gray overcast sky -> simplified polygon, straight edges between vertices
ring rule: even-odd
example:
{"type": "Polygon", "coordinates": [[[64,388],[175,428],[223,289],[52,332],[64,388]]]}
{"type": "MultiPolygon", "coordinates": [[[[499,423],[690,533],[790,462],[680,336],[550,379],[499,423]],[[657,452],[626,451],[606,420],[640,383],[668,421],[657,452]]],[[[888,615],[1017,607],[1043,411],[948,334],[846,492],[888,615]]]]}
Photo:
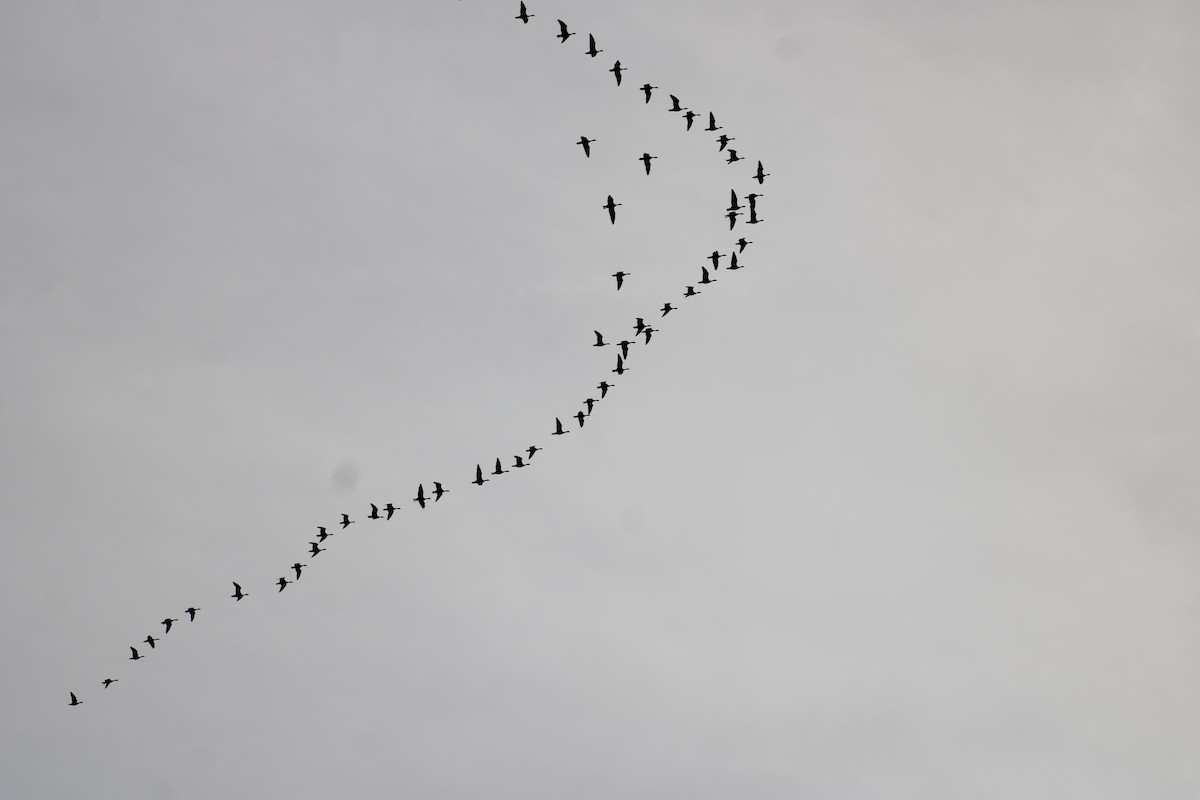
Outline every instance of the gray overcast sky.
{"type": "Polygon", "coordinates": [[[1194,798],[1200,794],[1200,494],[1200,276],[1195,268],[1200,225],[1200,12],[1194,3],[532,0],[523,26],[515,2],[82,2],[6,0],[0,8],[0,503],[6,535],[0,582],[0,795],[27,798],[233,797],[608,798],[1194,798]],[[591,347],[593,329],[628,337],[635,316],[655,317],[658,333],[579,432],[550,437],[611,374],[613,349],[591,347]],[[763,158],[762,225],[729,233],[721,212],[763,158]],[[706,257],[745,230],[753,241],[736,272],[682,301],[706,257]],[[666,92],[719,120],[749,163],[724,165],[712,137],[667,112],[666,92]],[[203,609],[136,664],[126,649],[192,604],[203,609]],[[541,445],[531,468],[472,487],[473,469],[541,445]],[[306,542],[345,511],[360,520],[311,560],[306,542]],[[426,512],[411,503],[417,484],[441,480],[452,493],[426,512]],[[370,501],[405,505],[391,524],[364,519],[370,501]],[[298,558],[311,567],[281,595],[271,584],[298,558]],[[614,227],[600,207],[609,193],[623,204],[614,227]],[[629,71],[620,89],[606,71],[617,57],[629,71]],[[656,309],[669,299],[681,308],[658,325],[656,309]],[[556,17],[579,35],[558,43],[556,17]],[[591,31],[604,54],[583,56],[591,31]],[[660,86],[648,107],[636,86],[660,86]],[[597,138],[591,160],[573,142],[597,138]],[[235,606],[230,580],[252,595],[235,606]],[[619,295],[609,275],[632,273],[619,295]],[[658,155],[648,178],[636,158],[658,155]]]}

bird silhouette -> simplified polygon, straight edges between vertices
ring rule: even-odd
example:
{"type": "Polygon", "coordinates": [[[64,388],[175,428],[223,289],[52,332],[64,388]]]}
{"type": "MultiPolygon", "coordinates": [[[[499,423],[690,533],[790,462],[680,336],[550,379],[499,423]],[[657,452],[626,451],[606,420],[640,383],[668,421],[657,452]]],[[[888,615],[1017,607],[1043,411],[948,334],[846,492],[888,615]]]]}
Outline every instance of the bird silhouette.
{"type": "Polygon", "coordinates": [[[714,269],[719,269],[719,259],[725,257],[718,251],[714,250],[709,257],[714,269]]]}
{"type": "Polygon", "coordinates": [[[622,78],[623,69],[619,60],[614,63],[614,66],[609,71],[613,73],[615,77],[617,86],[621,86],[622,78]]]}
{"type": "Polygon", "coordinates": [[[631,274],[623,271],[619,271],[616,273],[612,274],[612,277],[616,278],[616,284],[618,292],[622,287],[624,278],[631,274]]]}
{"type": "Polygon", "coordinates": [[[106,678],[101,682],[106,690],[112,683],[118,682],[119,679],[106,678]]]}
{"type": "Polygon", "coordinates": [[[731,200],[730,205],[727,209],[727,211],[737,211],[741,209],[741,207],[738,196],[736,190],[731,190],[731,200]]]}
{"type": "Polygon", "coordinates": [[[675,310],[673,306],[669,303],[665,303],[661,310],[662,312],[661,316],[664,317],[673,310],[675,310]]]}
{"type": "Polygon", "coordinates": [[[424,509],[426,506],[426,499],[424,493],[423,484],[419,484],[418,491],[416,496],[413,501],[420,505],[420,507],[424,509]]]}
{"type": "Polygon", "coordinates": [[[514,18],[522,21],[523,23],[528,24],[529,20],[536,15],[528,14],[526,8],[525,2],[521,1],[520,4],[520,13],[514,18]]]}
{"type": "Polygon", "coordinates": [[[385,520],[390,520],[395,512],[401,510],[392,503],[390,502],[386,504],[385,509],[386,515],[385,520]]]}
{"type": "Polygon", "coordinates": [[[719,151],[725,150],[729,142],[735,140],[735,137],[730,137],[724,134],[723,134],[716,140],[719,145],[719,151]]]}
{"type": "Polygon", "coordinates": [[[645,327],[644,319],[640,317],[637,317],[634,326],[636,334],[640,334],[645,327]]]}
{"type": "Polygon", "coordinates": [[[473,483],[477,485],[481,486],[490,479],[485,479],[482,472],[481,465],[477,464],[476,473],[476,477],[473,483]]]}
{"type": "Polygon", "coordinates": [[[436,502],[441,499],[442,495],[449,492],[445,490],[440,482],[434,482],[434,501],[436,502]]]}
{"type": "Polygon", "coordinates": [[[731,258],[728,270],[737,270],[742,268],[739,264],[737,258],[738,253],[731,253],[731,258]]]}
{"type": "Polygon", "coordinates": [[[495,465],[493,472],[491,474],[499,476],[500,475],[508,473],[508,470],[503,469],[502,464],[500,458],[496,458],[495,465]]]}
{"type": "Polygon", "coordinates": [[[83,701],[79,701],[74,692],[69,692],[71,699],[69,705],[74,706],[81,705],[83,701]]]}
{"type": "Polygon", "coordinates": [[[731,210],[724,214],[729,221],[730,230],[732,230],[736,223],[736,218],[740,215],[739,212],[731,210]]]}
{"type": "Polygon", "coordinates": [[[552,435],[564,435],[569,432],[564,430],[560,419],[556,417],[556,423],[555,430],[552,435]]]}
{"type": "Polygon", "coordinates": [[[645,103],[649,104],[653,90],[660,87],[652,86],[648,83],[639,88],[644,92],[645,98],[645,103]]]}
{"type": "Polygon", "coordinates": [[[615,208],[623,204],[619,203],[615,203],[612,196],[608,194],[606,204],[602,207],[606,209],[610,217],[610,222],[615,225],[615,208]]]}
{"type": "Polygon", "coordinates": [[[751,205],[749,217],[745,224],[758,224],[762,221],[757,215],[756,208],[751,205]]]}
{"type": "Polygon", "coordinates": [[[621,354],[623,358],[628,359],[628,349],[630,345],[635,343],[628,340],[623,340],[617,344],[621,347],[621,354]]]}
{"type": "Polygon", "coordinates": [[[657,156],[652,156],[648,153],[644,153],[638,160],[642,161],[644,165],[646,175],[650,175],[651,166],[650,161],[657,158],[657,156]]]}
{"type": "Polygon", "coordinates": [[[584,421],[586,417],[586,413],[579,411],[574,415],[578,422],[579,427],[582,428],[584,425],[584,421]]]}
{"type": "Polygon", "coordinates": [[[600,389],[601,393],[601,400],[607,395],[607,391],[613,386],[605,381],[601,381],[596,388],[600,389]]]}
{"type": "Polygon", "coordinates": [[[184,610],[189,616],[189,622],[194,622],[196,612],[202,609],[194,607],[190,607],[184,610]]]}
{"type": "Polygon", "coordinates": [[[593,346],[597,347],[608,346],[609,343],[604,342],[602,334],[598,331],[593,331],[596,337],[596,341],[593,346]]]}
{"type": "Polygon", "coordinates": [[[295,562],[292,566],[296,576],[296,580],[300,580],[302,569],[307,565],[299,562],[295,562]]]}
{"type": "Polygon", "coordinates": [[[592,398],[588,398],[584,401],[587,409],[587,416],[591,415],[596,400],[592,398]]]}
{"type": "Polygon", "coordinates": [[[520,455],[514,455],[515,462],[512,468],[523,468],[527,466],[526,464],[520,455]]]}
{"type": "Polygon", "coordinates": [[[159,640],[149,635],[143,641],[150,645],[151,649],[154,649],[156,645],[154,644],[159,640]]]}
{"type": "Polygon", "coordinates": [[[530,461],[536,453],[537,452],[543,449],[531,444],[527,450],[527,457],[530,461]]]}
{"type": "Polygon", "coordinates": [[[318,526],[318,532],[317,536],[319,543],[334,535],[327,532],[326,528],[322,526],[318,526]]]}
{"type": "Polygon", "coordinates": [[[648,326],[642,331],[645,338],[644,343],[648,345],[651,339],[652,334],[658,330],[648,326]]]}
{"type": "Polygon", "coordinates": [[[750,210],[753,215],[756,207],[756,202],[758,198],[766,196],[760,193],[751,193],[746,195],[746,199],[749,205],[750,210]]]}
{"type": "Polygon", "coordinates": [[[368,516],[369,519],[377,520],[382,518],[379,513],[379,509],[377,505],[371,502],[371,512],[368,516]]]}
{"type": "Polygon", "coordinates": [[[710,132],[714,132],[722,129],[722,126],[717,126],[715,120],[715,116],[713,112],[709,112],[709,122],[708,126],[705,130],[710,132]]]}
{"type": "Polygon", "coordinates": [[[593,58],[603,51],[602,49],[597,49],[594,37],[595,36],[589,33],[589,49],[585,53],[593,58]]]}
{"type": "Polygon", "coordinates": [[[590,144],[595,142],[595,139],[590,139],[585,136],[581,136],[577,144],[581,145],[586,157],[590,158],[590,144]]]}
{"type": "Polygon", "coordinates": [[[686,130],[689,131],[692,129],[693,123],[695,119],[698,115],[694,112],[688,109],[684,115],[683,115],[686,120],[686,130]]]}
{"type": "Polygon", "coordinates": [[[689,285],[685,287],[685,292],[684,297],[691,297],[700,294],[700,292],[697,292],[694,288],[694,286],[689,285]]]}
{"type": "Polygon", "coordinates": [[[771,174],[764,172],[763,165],[760,159],[757,164],[757,170],[753,177],[761,186],[763,183],[765,178],[771,174]]]}
{"type": "Polygon", "coordinates": [[[743,237],[739,239],[736,243],[739,248],[738,253],[742,253],[748,245],[754,243],[751,241],[749,241],[743,237]]]}
{"type": "Polygon", "coordinates": [[[234,589],[234,594],[230,596],[236,600],[234,601],[240,601],[244,597],[248,596],[248,593],[244,593],[240,585],[236,582],[232,582],[234,589]]]}
{"type": "Polygon", "coordinates": [[[310,542],[310,557],[314,557],[321,552],[325,552],[327,550],[324,548],[320,548],[317,542],[310,542]]]}
{"type": "Polygon", "coordinates": [[[730,148],[727,150],[728,156],[726,163],[731,164],[741,160],[743,160],[737,153],[736,149],[730,148]]]}
{"type": "Polygon", "coordinates": [[[708,269],[706,267],[702,267],[702,277],[699,283],[705,285],[710,283],[715,282],[715,279],[711,279],[709,273],[708,269]]]}
{"type": "Polygon", "coordinates": [[[560,39],[561,43],[565,43],[568,38],[574,34],[568,30],[566,23],[560,19],[557,21],[560,27],[560,33],[556,36],[560,39]]]}
{"type": "Polygon", "coordinates": [[[668,111],[675,112],[682,112],[688,110],[681,106],[679,99],[674,94],[668,94],[672,102],[672,106],[668,111]]]}
{"type": "Polygon", "coordinates": [[[145,658],[138,653],[137,649],[131,646],[130,649],[132,654],[129,660],[137,660],[145,658]]]}
{"type": "Polygon", "coordinates": [[[165,633],[169,633],[170,630],[173,623],[179,621],[178,619],[165,618],[162,623],[165,627],[165,633]]]}
{"type": "Polygon", "coordinates": [[[279,592],[282,592],[286,586],[291,582],[286,579],[286,577],[280,577],[277,582],[277,584],[279,587],[279,592]]]}
{"type": "Polygon", "coordinates": [[[348,514],[342,513],[342,520],[340,524],[344,530],[350,524],[354,524],[355,521],[349,519],[348,514]]]}
{"type": "Polygon", "coordinates": [[[616,367],[611,371],[618,375],[622,375],[628,370],[624,365],[623,359],[619,354],[617,357],[617,362],[616,367]]]}

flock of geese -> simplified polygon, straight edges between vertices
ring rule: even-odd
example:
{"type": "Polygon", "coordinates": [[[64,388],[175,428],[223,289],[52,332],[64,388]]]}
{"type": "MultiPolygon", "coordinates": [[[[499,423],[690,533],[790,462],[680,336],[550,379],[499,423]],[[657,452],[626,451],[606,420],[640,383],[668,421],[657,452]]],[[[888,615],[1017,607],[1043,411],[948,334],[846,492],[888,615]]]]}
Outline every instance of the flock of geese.
{"type": "MultiPolygon", "coordinates": [[[[684,287],[683,299],[701,294],[695,286],[708,286],[717,281],[711,274],[721,269],[723,259],[727,271],[744,269],[738,258],[752,242],[741,236],[732,245],[728,254],[715,249],[704,259],[712,266],[702,266],[699,280],[684,287]]],[[[625,364],[638,337],[647,346],[658,329],[646,324],[643,317],[636,317],[632,337],[608,342],[600,331],[594,331],[594,347],[614,346],[619,349],[612,373],[620,377],[629,369],[625,364]]],[[[534,443],[512,457],[513,461],[506,469],[502,457],[495,458],[493,468],[485,473],[483,462],[477,463],[471,485],[480,486],[512,471],[530,466],[536,453],[543,449],[534,443]]],[[[757,201],[764,195],[753,192],[741,195],[734,188],[725,215],[731,232],[740,217],[746,216],[745,224],[758,224],[757,201]]],[[[576,421],[576,430],[583,428],[594,407],[605,398],[614,385],[605,378],[596,385],[600,397],[589,397],[583,401],[583,408],[567,417],[576,421]]],[[[432,490],[427,495],[424,483],[420,483],[411,502],[423,509],[437,503],[449,492],[440,481],[431,481],[432,490]]],[[[299,581],[308,564],[295,561],[272,585],[279,594],[288,586],[299,581]]],[[[367,520],[388,521],[403,507],[392,502],[384,504],[371,503],[367,520]]],[[[677,96],[669,93],[671,104],[667,111],[682,115],[686,122],[685,131],[692,131],[694,120],[701,115],[683,106],[677,96]]],[[[718,154],[725,153],[726,164],[734,164],[744,160],[729,144],[735,138],[722,133],[716,140],[718,154]]],[[[306,556],[311,559],[327,551],[322,545],[334,535],[324,526],[319,526],[306,556]]],[[[153,650],[180,620],[168,616],[159,623],[163,626],[162,637],[156,638],[151,634],[139,642],[153,650]]],[[[616,208],[620,206],[610,194],[603,206],[612,224],[616,223],[616,208]]],[[[536,15],[528,12],[525,2],[520,2],[516,19],[527,25],[536,15]]],[[[555,36],[564,44],[574,35],[563,20],[558,20],[559,33],[555,36]]],[[[233,592],[230,596],[237,603],[251,595],[237,582],[232,582],[233,592]]],[[[758,160],[756,170],[749,178],[761,185],[769,175],[758,160]]],[[[708,125],[701,130],[712,133],[722,130],[713,112],[707,112],[708,125]]],[[[582,135],[577,143],[589,159],[595,140],[582,135]]],[[[564,436],[572,430],[556,416],[552,436],[564,436]]],[[[597,48],[594,35],[588,34],[589,47],[584,53],[595,59],[604,50],[597,48]]],[[[624,69],[618,59],[610,70],[615,76],[617,86],[621,85],[624,69]]],[[[619,270],[611,276],[616,279],[616,289],[620,290],[631,273],[619,270]]],[[[359,521],[342,512],[339,525],[342,532],[359,521]]],[[[647,83],[640,87],[648,106],[657,87],[647,83]]],[[[644,152],[640,159],[648,176],[651,171],[651,162],[658,157],[644,152]]],[[[199,607],[192,606],[184,609],[190,623],[195,621],[199,607]]],[[[664,317],[678,308],[668,301],[658,311],[664,317]]],[[[130,662],[147,657],[130,645],[130,662]]],[[[108,677],[99,682],[106,689],[120,679],[108,677]]],[[[70,706],[83,705],[74,692],[70,692],[70,706]]]]}

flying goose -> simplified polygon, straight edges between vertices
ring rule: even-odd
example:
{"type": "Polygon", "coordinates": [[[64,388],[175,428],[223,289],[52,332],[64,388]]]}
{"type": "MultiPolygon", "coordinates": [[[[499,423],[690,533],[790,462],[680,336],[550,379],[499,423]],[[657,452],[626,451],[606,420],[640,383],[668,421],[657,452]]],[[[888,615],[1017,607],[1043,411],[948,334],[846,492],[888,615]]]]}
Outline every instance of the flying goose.
{"type": "Polygon", "coordinates": [[[657,156],[652,156],[648,153],[644,153],[638,160],[642,161],[644,165],[646,175],[650,175],[651,166],[650,161],[657,158],[657,156]]]}
{"type": "Polygon", "coordinates": [[[189,616],[189,622],[194,622],[196,612],[202,609],[194,607],[190,607],[184,610],[189,616]]]}
{"type": "Polygon", "coordinates": [[[426,499],[424,494],[423,483],[419,485],[417,494],[413,501],[420,505],[420,507],[424,509],[426,506],[426,499]]]}
{"type": "Polygon", "coordinates": [[[527,13],[525,2],[521,1],[520,4],[520,13],[514,18],[520,20],[525,24],[527,24],[531,18],[535,16],[527,13]]]}
{"type": "Polygon", "coordinates": [[[481,465],[477,463],[476,473],[476,477],[473,483],[477,485],[481,486],[490,479],[484,479],[482,475],[481,465]]]}
{"type": "Polygon", "coordinates": [[[349,519],[348,514],[343,513],[342,516],[341,526],[345,529],[350,524],[354,524],[355,521],[349,519]]]}
{"type": "Polygon", "coordinates": [[[556,425],[555,430],[552,435],[564,435],[569,432],[564,430],[560,418],[556,418],[556,425]]]}
{"type": "Polygon", "coordinates": [[[614,73],[617,86],[621,85],[623,69],[619,60],[617,60],[609,71],[614,73]]]}
{"type": "Polygon", "coordinates": [[[623,204],[619,203],[615,203],[612,196],[608,194],[606,204],[601,207],[607,210],[610,217],[610,222],[615,225],[615,208],[623,204]]]}
{"type": "Polygon", "coordinates": [[[321,552],[325,552],[327,550],[324,548],[320,548],[317,542],[310,542],[310,557],[314,557],[321,552]]]}
{"type": "Polygon", "coordinates": [[[581,136],[577,144],[581,145],[586,157],[590,158],[590,144],[595,142],[595,139],[590,139],[585,136],[581,136]]]}
{"type": "Polygon", "coordinates": [[[241,586],[236,582],[232,582],[234,589],[234,594],[230,596],[236,600],[234,601],[240,601],[243,597],[248,596],[248,593],[243,593],[241,586]]]}
{"type": "Polygon", "coordinates": [[[70,692],[70,696],[71,700],[69,704],[70,706],[74,706],[81,705],[83,701],[79,701],[74,693],[70,692]]]}
{"type": "Polygon", "coordinates": [[[561,43],[565,43],[568,38],[574,34],[568,30],[566,23],[560,19],[557,20],[560,27],[560,32],[556,38],[560,38],[561,43]]]}
{"type": "Polygon", "coordinates": [[[165,627],[165,633],[169,633],[170,630],[173,623],[179,621],[178,619],[165,618],[162,623],[165,627]]]}
{"type": "Polygon", "coordinates": [[[595,40],[593,35],[589,33],[589,49],[584,53],[594,58],[600,53],[605,51],[596,48],[595,40]]]}

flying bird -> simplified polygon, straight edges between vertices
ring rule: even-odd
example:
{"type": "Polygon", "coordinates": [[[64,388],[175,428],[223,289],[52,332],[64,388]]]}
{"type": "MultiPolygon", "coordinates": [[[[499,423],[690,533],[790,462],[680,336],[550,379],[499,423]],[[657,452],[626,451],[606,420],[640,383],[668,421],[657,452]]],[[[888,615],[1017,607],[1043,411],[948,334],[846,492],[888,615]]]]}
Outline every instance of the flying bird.
{"type": "Polygon", "coordinates": [[[725,257],[718,251],[714,250],[709,258],[712,263],[714,269],[719,269],[719,259],[725,257]]]}
{"type": "Polygon", "coordinates": [[[758,161],[757,170],[753,177],[761,186],[763,183],[765,178],[771,174],[764,172],[762,161],[758,161]]]}
{"type": "Polygon", "coordinates": [[[738,196],[736,190],[731,189],[731,201],[730,205],[727,210],[733,211],[741,209],[741,207],[738,196]]]}
{"type": "Polygon", "coordinates": [[[601,400],[606,396],[607,392],[612,385],[606,382],[607,381],[603,381],[598,384],[596,388],[600,389],[601,393],[601,400]]]}
{"type": "Polygon", "coordinates": [[[520,4],[520,13],[514,18],[522,21],[524,24],[528,24],[529,20],[536,15],[528,14],[526,8],[525,2],[521,1],[520,4]]]}
{"type": "Polygon", "coordinates": [[[757,215],[756,209],[751,205],[749,218],[746,222],[746,224],[758,224],[762,221],[757,215]]]}
{"type": "Polygon", "coordinates": [[[441,499],[442,495],[449,492],[445,490],[440,482],[434,482],[434,501],[436,502],[441,499]]]}
{"type": "Polygon", "coordinates": [[[523,468],[527,466],[524,461],[520,455],[514,455],[515,462],[512,468],[523,468]]]}
{"type": "Polygon", "coordinates": [[[560,33],[556,36],[560,39],[561,43],[565,43],[568,38],[574,34],[568,30],[566,23],[560,19],[557,20],[560,27],[560,33]]]}
{"type": "Polygon", "coordinates": [[[616,273],[612,274],[612,277],[616,278],[616,284],[618,292],[622,287],[624,278],[631,274],[623,271],[619,271],[616,273]]]}
{"type": "Polygon", "coordinates": [[[593,346],[598,347],[604,346],[608,346],[609,343],[604,342],[602,334],[598,331],[594,331],[596,337],[596,341],[593,346]]]}
{"type": "Polygon", "coordinates": [[[622,357],[619,354],[617,357],[617,366],[611,371],[619,375],[623,375],[627,368],[625,368],[622,357]]]}
{"type": "Polygon", "coordinates": [[[738,263],[737,257],[738,253],[731,253],[731,259],[730,264],[728,268],[730,270],[737,270],[742,268],[738,263]]]}
{"type": "Polygon", "coordinates": [[[286,577],[280,577],[277,582],[277,584],[279,587],[279,592],[282,592],[286,586],[291,582],[286,579],[286,577]]]}
{"type": "Polygon", "coordinates": [[[715,120],[715,116],[713,112],[709,112],[709,122],[708,126],[705,130],[710,132],[714,132],[722,129],[722,126],[717,126],[715,120]]]}
{"type": "Polygon", "coordinates": [[[657,158],[657,156],[652,156],[648,153],[644,153],[638,160],[643,161],[645,172],[648,176],[650,174],[651,166],[650,161],[657,158]]]}
{"type": "Polygon", "coordinates": [[[736,218],[740,215],[739,212],[731,210],[725,214],[726,218],[729,220],[730,230],[732,230],[736,223],[736,218]]]}
{"type": "Polygon", "coordinates": [[[753,214],[756,206],[756,200],[764,195],[760,193],[750,193],[745,197],[748,203],[752,214],[753,214]]]}
{"type": "Polygon", "coordinates": [[[731,148],[727,151],[728,153],[727,164],[731,164],[741,160],[743,160],[737,153],[736,149],[731,148]]]}
{"type": "Polygon", "coordinates": [[[690,297],[695,296],[699,294],[694,288],[694,286],[689,285],[685,287],[685,292],[684,297],[690,297]]]}
{"type": "Polygon", "coordinates": [[[690,131],[692,128],[694,120],[697,116],[697,114],[688,109],[684,115],[686,122],[686,130],[690,131]]]}
{"type": "Polygon", "coordinates": [[[493,472],[490,474],[496,475],[500,475],[505,474],[509,471],[503,469],[500,458],[496,458],[495,465],[493,472]]]}
{"type": "Polygon", "coordinates": [[[702,277],[699,283],[705,285],[711,283],[716,281],[710,278],[709,272],[706,267],[702,267],[702,277]]]}
{"type": "Polygon", "coordinates": [[[379,513],[378,505],[371,503],[371,514],[368,515],[368,518],[377,520],[382,518],[379,513]]]}
{"type": "Polygon", "coordinates": [[[569,432],[564,430],[560,419],[556,417],[556,426],[555,430],[552,435],[564,435],[569,432]]]}
{"type": "Polygon", "coordinates": [[[310,557],[314,557],[321,552],[325,552],[327,550],[324,548],[320,548],[317,542],[310,542],[310,557]]]}
{"type": "Polygon", "coordinates": [[[593,58],[603,51],[602,49],[597,49],[594,37],[595,36],[589,33],[589,49],[585,53],[593,58]]]}
{"type": "Polygon", "coordinates": [[[234,601],[240,601],[243,597],[248,596],[248,593],[243,593],[241,586],[236,582],[232,582],[234,589],[234,594],[230,596],[236,600],[234,601]]]}
{"type": "Polygon", "coordinates": [[[672,102],[672,107],[668,110],[674,112],[682,112],[686,110],[685,108],[681,106],[679,99],[674,94],[668,94],[672,102]]]}
{"type": "Polygon", "coordinates": [[[617,86],[621,85],[623,68],[621,67],[621,63],[619,60],[614,63],[614,66],[608,70],[614,74],[617,86]]]}
{"type": "Polygon", "coordinates": [[[607,195],[607,203],[601,207],[607,209],[612,224],[615,224],[615,208],[623,204],[619,203],[615,203],[612,195],[607,195]]]}
{"type": "Polygon", "coordinates": [[[476,473],[476,479],[472,482],[477,485],[481,486],[490,479],[483,478],[482,474],[481,465],[477,464],[476,473]]]}
{"type": "Polygon", "coordinates": [[[302,569],[308,565],[297,562],[292,565],[292,568],[295,572],[296,580],[300,580],[302,569]]]}
{"type": "Polygon", "coordinates": [[[652,334],[658,330],[648,326],[647,326],[643,332],[645,339],[644,343],[648,345],[650,341],[652,334]]]}
{"type": "Polygon", "coordinates": [[[652,86],[648,83],[639,88],[644,92],[645,98],[645,103],[647,104],[650,102],[653,89],[654,90],[660,87],[652,86]]]}
{"type": "Polygon", "coordinates": [[[587,416],[591,415],[596,400],[592,398],[588,398],[584,401],[587,408],[587,416]]]}
{"type": "Polygon", "coordinates": [[[729,142],[735,140],[735,137],[730,137],[724,134],[723,134],[716,140],[719,145],[719,151],[725,150],[729,142]]]}
{"type": "Polygon", "coordinates": [[[590,139],[585,136],[581,136],[577,144],[581,145],[586,157],[590,158],[590,144],[595,142],[595,139],[590,139]]]}
{"type": "Polygon", "coordinates": [[[322,542],[333,535],[328,533],[325,527],[322,526],[318,526],[318,532],[317,537],[319,542],[322,542]]]}
{"type": "Polygon", "coordinates": [[[341,526],[345,529],[350,524],[354,524],[354,521],[349,519],[348,514],[343,513],[342,516],[341,526]]]}
{"type": "Polygon", "coordinates": [[[662,313],[661,316],[664,317],[673,310],[675,310],[673,306],[669,302],[664,304],[663,308],[661,309],[662,313]]]}
{"type": "Polygon", "coordinates": [[[584,425],[584,421],[586,417],[585,413],[582,411],[580,411],[575,414],[575,418],[576,418],[581,429],[584,425]]]}
{"type": "Polygon", "coordinates": [[[426,506],[426,499],[424,494],[423,483],[419,485],[417,494],[413,501],[420,505],[420,507],[424,509],[426,506]]]}
{"type": "Polygon", "coordinates": [[[149,635],[144,641],[150,645],[151,649],[154,649],[156,645],[154,644],[159,640],[149,635]]]}
{"type": "Polygon", "coordinates": [[[385,519],[390,520],[396,511],[401,510],[397,507],[393,505],[395,504],[389,502],[385,507],[386,516],[385,519]]]}
{"type": "Polygon", "coordinates": [[[533,458],[534,454],[543,449],[532,444],[527,450],[527,457],[530,461],[533,458]]]}
{"type": "Polygon", "coordinates": [[[628,347],[634,343],[628,340],[623,340],[617,344],[621,347],[621,354],[623,358],[628,359],[628,347]]]}
{"type": "Polygon", "coordinates": [[[754,243],[751,241],[747,241],[744,237],[739,239],[736,243],[739,248],[738,253],[742,253],[748,245],[754,243]]]}
{"type": "Polygon", "coordinates": [[[178,619],[165,618],[162,623],[165,627],[165,633],[169,633],[170,630],[173,623],[179,621],[178,619]]]}
{"type": "Polygon", "coordinates": [[[196,612],[202,609],[194,607],[190,607],[184,610],[189,616],[189,622],[194,622],[196,612]]]}
{"type": "Polygon", "coordinates": [[[131,646],[130,649],[132,654],[129,660],[138,660],[144,657],[139,654],[136,648],[131,646]]]}
{"type": "Polygon", "coordinates": [[[71,700],[69,704],[71,706],[76,706],[82,704],[82,701],[79,701],[74,692],[69,692],[71,700]]]}
{"type": "Polygon", "coordinates": [[[640,334],[645,327],[644,319],[638,316],[635,321],[635,333],[640,334]]]}
{"type": "Polygon", "coordinates": [[[101,682],[106,690],[112,683],[118,682],[119,679],[106,678],[101,682]]]}

